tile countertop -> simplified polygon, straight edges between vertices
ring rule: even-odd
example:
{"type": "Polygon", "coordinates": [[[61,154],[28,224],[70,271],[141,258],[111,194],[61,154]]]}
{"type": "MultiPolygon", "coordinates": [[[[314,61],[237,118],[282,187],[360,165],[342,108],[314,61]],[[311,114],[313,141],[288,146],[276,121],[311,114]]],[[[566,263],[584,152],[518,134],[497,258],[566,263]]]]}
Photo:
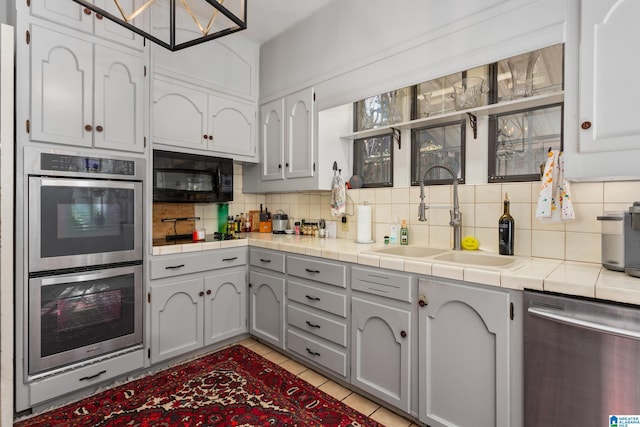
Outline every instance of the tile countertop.
{"type": "Polygon", "coordinates": [[[539,258],[525,258],[515,267],[503,270],[440,263],[431,259],[405,258],[364,253],[384,246],[380,243],[374,244],[357,244],[351,240],[341,239],[325,239],[306,236],[286,235],[276,235],[268,233],[243,233],[241,239],[217,242],[199,242],[153,247],[153,256],[160,255],[245,246],[259,247],[370,266],[466,281],[519,290],[531,289],[575,295],[640,305],[640,278],[634,278],[622,273],[604,269],[600,264],[573,262],[539,258]]]}

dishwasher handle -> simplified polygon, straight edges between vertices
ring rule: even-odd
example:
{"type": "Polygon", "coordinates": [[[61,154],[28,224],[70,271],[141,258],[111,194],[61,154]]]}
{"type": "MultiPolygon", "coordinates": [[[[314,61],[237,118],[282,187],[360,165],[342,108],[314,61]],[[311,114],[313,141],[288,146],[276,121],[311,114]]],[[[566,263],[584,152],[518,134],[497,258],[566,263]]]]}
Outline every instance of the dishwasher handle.
{"type": "Polygon", "coordinates": [[[528,307],[528,313],[535,316],[562,323],[571,326],[579,327],[585,329],[608,334],[636,340],[640,340],[640,331],[636,331],[607,325],[562,314],[550,310],[540,309],[542,308],[528,307]]]}

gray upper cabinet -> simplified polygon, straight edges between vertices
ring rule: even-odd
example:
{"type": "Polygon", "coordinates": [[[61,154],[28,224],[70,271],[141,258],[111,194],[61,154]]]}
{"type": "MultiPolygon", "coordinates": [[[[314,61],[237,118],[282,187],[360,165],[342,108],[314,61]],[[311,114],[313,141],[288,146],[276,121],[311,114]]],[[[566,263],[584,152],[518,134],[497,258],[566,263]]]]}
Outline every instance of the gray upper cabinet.
{"type": "MultiPolygon", "coordinates": [[[[58,0],[42,0],[31,2],[29,15],[61,25],[67,28],[91,34],[140,50],[144,48],[144,38],[137,34],[99,15],[75,2],[62,2],[58,0]]],[[[115,2],[108,0],[99,0],[92,3],[117,16],[119,12],[115,2]]],[[[120,5],[126,10],[133,10],[136,0],[119,0],[120,5]]],[[[136,26],[144,28],[147,24],[144,20],[146,14],[141,14],[132,22],[136,26]]]]}
{"type": "Polygon", "coordinates": [[[237,160],[256,161],[256,129],[255,125],[256,107],[250,103],[233,99],[194,85],[158,75],[153,81],[152,118],[152,135],[154,144],[160,144],[181,148],[201,150],[206,154],[233,158],[237,160]]]}
{"type": "Polygon", "coordinates": [[[87,41],[78,33],[62,28],[54,30],[33,23],[30,27],[29,55],[19,62],[32,72],[18,73],[17,87],[30,94],[28,99],[17,98],[17,123],[25,123],[26,133],[22,132],[22,127],[18,128],[18,141],[22,140],[25,134],[32,141],[139,152],[143,151],[144,108],[143,104],[144,62],[140,54],[125,48],[119,49],[87,41]]]}
{"type": "Polygon", "coordinates": [[[419,406],[420,420],[434,427],[454,426],[467,427],[502,427],[521,425],[512,419],[512,402],[517,409],[518,391],[511,388],[511,373],[516,367],[511,365],[510,336],[512,326],[510,318],[510,294],[504,291],[439,279],[420,279],[419,284],[419,300],[421,307],[419,311],[419,363],[421,367],[419,381],[420,399],[419,406]]]}
{"type": "Polygon", "coordinates": [[[313,89],[304,89],[285,97],[285,111],[286,115],[285,124],[285,178],[297,178],[312,177],[315,171],[314,156],[315,142],[314,128],[315,124],[314,113],[315,94],[313,89]]]}
{"type": "Polygon", "coordinates": [[[261,176],[263,181],[280,180],[284,179],[284,134],[285,130],[284,126],[284,99],[281,98],[261,106],[261,128],[260,132],[261,144],[261,176]]]}

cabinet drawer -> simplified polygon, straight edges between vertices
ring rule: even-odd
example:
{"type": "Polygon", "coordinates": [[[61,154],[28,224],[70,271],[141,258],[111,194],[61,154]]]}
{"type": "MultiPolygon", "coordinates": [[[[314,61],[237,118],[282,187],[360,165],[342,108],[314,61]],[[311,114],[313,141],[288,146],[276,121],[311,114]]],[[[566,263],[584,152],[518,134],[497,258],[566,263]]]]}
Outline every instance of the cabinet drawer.
{"type": "Polygon", "coordinates": [[[339,322],[321,315],[313,313],[296,306],[288,305],[287,310],[287,314],[288,324],[312,334],[326,339],[344,347],[347,345],[347,327],[345,322],[339,322]]]}
{"type": "Polygon", "coordinates": [[[155,279],[199,272],[222,268],[246,265],[247,261],[247,250],[244,246],[244,248],[224,249],[185,254],[158,257],[150,259],[150,278],[155,279]]]}
{"type": "Polygon", "coordinates": [[[287,273],[293,275],[312,280],[318,281],[339,287],[346,288],[346,269],[345,265],[322,261],[317,260],[304,257],[288,256],[287,273]]]}
{"type": "Polygon", "coordinates": [[[343,377],[347,377],[347,356],[346,351],[340,351],[320,342],[320,339],[315,339],[294,331],[290,330],[287,333],[287,346],[288,350],[292,351],[306,359],[314,362],[338,374],[343,377]]]}
{"type": "Polygon", "coordinates": [[[115,378],[126,373],[142,368],[144,364],[144,355],[143,350],[136,350],[128,353],[103,360],[93,364],[90,364],[55,375],[38,380],[30,384],[30,393],[29,404],[36,405],[51,399],[58,398],[65,394],[98,384],[106,380],[115,378]]]}
{"type": "Polygon", "coordinates": [[[312,307],[343,317],[347,316],[347,299],[346,295],[321,288],[289,280],[287,283],[287,299],[312,307]]]}
{"type": "Polygon", "coordinates": [[[283,273],[285,272],[285,254],[267,250],[250,248],[250,265],[267,269],[283,273]]]}
{"type": "Polygon", "coordinates": [[[397,274],[381,270],[358,267],[352,267],[351,277],[352,281],[351,286],[353,290],[369,293],[408,302],[413,302],[412,281],[411,275],[397,274]]]}

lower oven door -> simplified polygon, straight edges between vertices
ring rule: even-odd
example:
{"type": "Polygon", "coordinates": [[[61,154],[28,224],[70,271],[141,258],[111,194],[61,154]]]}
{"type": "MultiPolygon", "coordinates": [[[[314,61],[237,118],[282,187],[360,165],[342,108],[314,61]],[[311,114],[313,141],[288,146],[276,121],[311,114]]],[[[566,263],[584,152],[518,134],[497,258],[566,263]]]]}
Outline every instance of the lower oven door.
{"type": "Polygon", "coordinates": [[[142,266],[138,264],[88,272],[31,278],[29,282],[30,291],[28,340],[29,344],[29,359],[28,374],[32,375],[48,370],[74,363],[142,343],[142,266]]]}

